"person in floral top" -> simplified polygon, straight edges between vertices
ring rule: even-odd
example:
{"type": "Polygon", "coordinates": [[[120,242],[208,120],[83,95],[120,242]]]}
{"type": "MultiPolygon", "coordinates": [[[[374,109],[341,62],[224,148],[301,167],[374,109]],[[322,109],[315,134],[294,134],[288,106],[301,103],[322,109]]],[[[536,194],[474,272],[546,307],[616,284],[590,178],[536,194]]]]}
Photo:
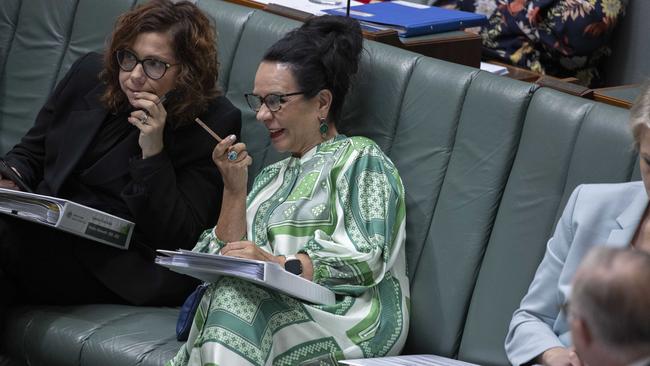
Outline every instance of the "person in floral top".
{"type": "Polygon", "coordinates": [[[599,73],[597,67],[603,56],[609,55],[611,51],[607,45],[612,32],[625,13],[625,8],[628,0],[430,0],[433,5],[458,9],[483,14],[489,18],[489,24],[481,29],[483,41],[483,56],[488,59],[495,59],[540,73],[563,77],[576,76],[584,86],[598,84],[599,73]]]}

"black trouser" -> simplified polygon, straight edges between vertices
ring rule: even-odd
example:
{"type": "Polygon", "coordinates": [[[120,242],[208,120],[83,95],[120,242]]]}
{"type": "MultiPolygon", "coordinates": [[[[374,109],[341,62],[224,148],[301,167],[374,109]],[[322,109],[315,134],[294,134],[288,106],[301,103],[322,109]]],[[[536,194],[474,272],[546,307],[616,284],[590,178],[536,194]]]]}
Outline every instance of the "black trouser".
{"type": "Polygon", "coordinates": [[[24,304],[44,304],[59,305],[93,303],[126,303],[126,301],[98,281],[89,269],[84,266],[73,253],[74,246],[80,243],[84,245],[102,245],[46,226],[6,216],[0,216],[0,276],[4,276],[0,281],[3,287],[0,291],[4,294],[5,289],[14,296],[8,296],[2,300],[5,305],[24,304]]]}
{"type": "MultiPolygon", "coordinates": [[[[73,254],[74,244],[83,239],[49,227],[2,215],[0,219],[0,336],[3,337],[4,326],[8,306],[25,304],[41,304],[62,305],[92,303],[125,303],[125,300],[103,285],[73,254]]],[[[0,353],[2,353],[3,343],[0,338],[0,353]]]]}
{"type": "Polygon", "coordinates": [[[7,307],[15,305],[67,305],[101,303],[160,306],[179,306],[199,282],[190,277],[175,273],[154,263],[155,251],[132,240],[129,253],[46,226],[0,214],[0,336],[2,333],[7,307]],[[97,273],[102,273],[112,280],[112,284],[118,293],[112,290],[97,277],[97,273]],[[84,252],[86,257],[82,260],[79,245],[93,250],[84,252]],[[117,257],[123,254],[128,254],[128,260],[119,261],[117,257]]]}
{"type": "Polygon", "coordinates": [[[60,305],[104,303],[158,306],[178,306],[198,284],[197,280],[171,271],[154,263],[155,251],[132,238],[129,252],[127,252],[46,226],[0,214],[0,287],[0,294],[14,293],[14,297],[0,295],[0,303],[11,304],[39,304],[60,305]]]}

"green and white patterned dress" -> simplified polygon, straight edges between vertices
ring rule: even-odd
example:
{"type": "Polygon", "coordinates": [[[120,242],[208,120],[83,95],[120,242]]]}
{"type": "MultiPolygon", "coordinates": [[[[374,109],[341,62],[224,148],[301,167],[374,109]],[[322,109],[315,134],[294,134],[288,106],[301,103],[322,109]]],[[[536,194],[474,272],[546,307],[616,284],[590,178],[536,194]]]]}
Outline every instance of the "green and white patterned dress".
{"type": "MultiPolygon", "coordinates": [[[[405,233],[405,206],[402,182],[395,167],[375,143],[366,138],[340,135],[315,147],[301,158],[291,157],[265,168],[257,177],[247,200],[247,239],[277,256],[306,252],[314,264],[313,281],[329,288],[337,294],[337,304],[328,306],[313,305],[236,278],[225,277],[208,287],[197,311],[187,342],[167,365],[337,365],[336,359],[374,357],[399,354],[408,333],[409,317],[408,310],[409,290],[404,251],[405,233]]],[[[223,244],[210,229],[203,234],[193,251],[217,253],[223,244]]]]}

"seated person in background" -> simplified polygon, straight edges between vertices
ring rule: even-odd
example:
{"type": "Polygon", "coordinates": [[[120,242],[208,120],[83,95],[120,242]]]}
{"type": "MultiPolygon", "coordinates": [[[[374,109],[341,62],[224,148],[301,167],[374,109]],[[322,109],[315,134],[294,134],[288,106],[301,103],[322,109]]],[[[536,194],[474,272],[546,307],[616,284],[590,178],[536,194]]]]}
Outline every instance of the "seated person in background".
{"type": "Polygon", "coordinates": [[[568,298],[574,273],[589,249],[596,245],[616,247],[631,247],[650,252],[650,215],[648,207],[648,199],[650,192],[650,83],[643,90],[631,110],[630,125],[639,154],[642,182],[632,182],[616,184],[591,184],[578,186],[569,199],[552,237],[548,243],[546,252],[526,295],[513,315],[505,342],[506,353],[511,363],[517,365],[533,362],[545,365],[564,365],[575,364],[575,357],[570,357],[571,340],[567,315],[561,308],[568,298]]]}
{"type": "Polygon", "coordinates": [[[576,272],[569,304],[569,319],[575,351],[584,364],[592,366],[624,366],[629,365],[646,366],[650,365],[650,254],[642,251],[616,248],[596,247],[590,251],[576,272]]]}
{"type": "MultiPolygon", "coordinates": [[[[219,91],[217,83],[218,67],[215,44],[215,31],[206,15],[190,2],[173,3],[168,0],[154,0],[125,13],[118,18],[104,55],[87,54],[74,63],[39,113],[34,125],[17,145],[4,158],[35,192],[71,200],[135,222],[135,232],[128,251],[118,249],[44,226],[2,215],[0,219],[0,247],[1,283],[10,284],[16,292],[15,302],[36,304],[115,303],[178,305],[195,286],[194,282],[154,264],[155,248],[189,248],[204,229],[216,223],[223,184],[211,158],[215,143],[192,119],[199,116],[221,135],[240,134],[241,114],[219,91]]],[[[14,182],[2,177],[0,186],[17,189],[14,182]]],[[[10,302],[8,289],[2,289],[2,303],[10,302]]]]}
{"type": "Polygon", "coordinates": [[[247,196],[247,173],[251,160],[242,144],[226,138],[214,149],[213,158],[224,179],[223,203],[218,225],[202,235],[194,251],[274,262],[282,266],[289,261],[304,278],[329,288],[337,294],[337,303],[330,306],[313,305],[237,278],[223,277],[207,289],[197,310],[187,342],[167,365],[240,365],[303,364],[336,365],[337,359],[370,357],[399,354],[407,337],[409,321],[408,306],[409,290],[405,261],[405,203],[402,182],[394,165],[375,143],[365,137],[347,137],[338,133],[343,103],[352,77],[357,72],[362,46],[362,34],[357,22],[346,17],[323,16],[312,18],[277,42],[266,52],[256,74],[253,93],[246,95],[248,103],[268,130],[273,147],[292,156],[261,170],[247,196]],[[239,155],[233,162],[227,158],[227,151],[236,151],[239,155]]]}
{"type": "Polygon", "coordinates": [[[623,17],[627,0],[433,0],[432,5],[448,7],[483,14],[489,18],[489,24],[481,29],[484,58],[495,59],[540,73],[561,77],[577,77],[583,85],[597,84],[599,75],[597,67],[602,57],[611,53],[608,44],[610,36],[618,21],[623,17]]]}

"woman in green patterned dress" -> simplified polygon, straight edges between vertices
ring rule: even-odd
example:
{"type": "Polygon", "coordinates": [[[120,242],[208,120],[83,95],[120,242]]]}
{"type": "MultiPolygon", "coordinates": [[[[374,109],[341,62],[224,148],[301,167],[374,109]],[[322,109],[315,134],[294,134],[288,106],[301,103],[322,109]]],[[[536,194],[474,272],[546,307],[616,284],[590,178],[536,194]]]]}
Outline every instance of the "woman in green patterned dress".
{"type": "Polygon", "coordinates": [[[347,137],[336,132],[351,77],[357,72],[363,42],[358,22],[342,17],[325,16],[311,19],[276,43],[267,51],[257,71],[253,93],[246,95],[247,101],[269,132],[272,143],[277,150],[291,153],[290,157],[267,167],[257,176],[251,192],[246,193],[247,170],[252,160],[242,143],[234,144],[234,137],[225,138],[214,150],[213,158],[224,179],[223,203],[218,225],[202,235],[194,250],[204,252],[275,262],[335,292],[337,300],[335,305],[313,305],[239,279],[226,277],[209,286],[199,305],[187,342],[169,365],[336,365],[339,359],[373,357],[399,354],[408,333],[408,314],[409,290],[404,251],[405,229],[404,189],[396,168],[375,143],[364,137],[347,137]]]}

